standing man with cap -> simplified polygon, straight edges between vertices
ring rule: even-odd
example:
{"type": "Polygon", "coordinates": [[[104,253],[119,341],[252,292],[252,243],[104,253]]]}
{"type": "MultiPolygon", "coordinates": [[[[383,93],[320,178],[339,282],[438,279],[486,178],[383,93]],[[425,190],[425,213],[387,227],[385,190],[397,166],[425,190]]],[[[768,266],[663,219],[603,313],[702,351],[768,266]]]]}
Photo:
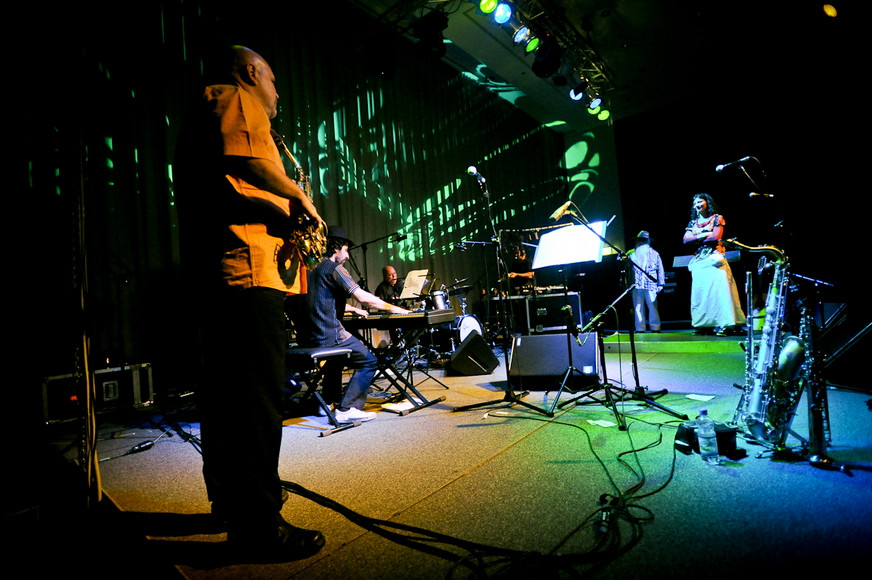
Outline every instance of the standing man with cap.
{"type": "Polygon", "coordinates": [[[342,391],[342,366],[334,365],[325,372],[325,400],[336,404],[335,418],[340,422],[367,421],[375,418],[375,413],[363,411],[371,384],[377,370],[377,360],[364,343],[345,329],[340,321],[347,310],[361,316],[367,316],[369,311],[346,304],[349,298],[353,298],[366,307],[398,314],[406,314],[410,311],[388,303],[363,289],[355,282],[343,265],[349,258],[349,246],[353,245],[343,228],[339,226],[329,226],[325,259],[308,274],[308,291],[305,297],[305,309],[296,313],[295,322],[298,326],[298,340],[303,347],[337,347],[350,348],[352,352],[349,364],[355,370],[343,394],[342,391]]]}
{"type": "Polygon", "coordinates": [[[628,252],[629,259],[635,264],[632,278],[636,282],[632,293],[635,319],[635,331],[644,332],[647,326],[651,331],[657,333],[661,331],[661,324],[657,299],[665,284],[665,273],[661,258],[658,252],[652,248],[650,244],[651,240],[649,232],[643,230],[635,237],[635,249],[628,252]]]}

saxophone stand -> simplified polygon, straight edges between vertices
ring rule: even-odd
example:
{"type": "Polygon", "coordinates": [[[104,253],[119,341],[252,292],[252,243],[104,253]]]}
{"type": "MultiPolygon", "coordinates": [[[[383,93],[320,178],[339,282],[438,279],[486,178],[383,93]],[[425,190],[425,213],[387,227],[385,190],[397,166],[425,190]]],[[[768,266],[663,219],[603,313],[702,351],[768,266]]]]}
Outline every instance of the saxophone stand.
{"type": "MultiPolygon", "coordinates": [[[[806,387],[809,427],[808,447],[804,455],[810,465],[816,468],[841,472],[851,475],[851,469],[871,470],[866,466],[843,464],[835,461],[827,455],[827,449],[829,437],[829,415],[827,393],[827,382],[825,378],[824,369],[833,363],[839,356],[839,352],[833,353],[824,362],[817,348],[817,328],[810,313],[804,312],[809,334],[804,371],[807,375],[806,387]]],[[[813,282],[816,291],[823,285],[832,286],[828,283],[803,277],[795,274],[790,275],[796,280],[802,279],[813,282]]],[[[827,334],[826,323],[822,320],[823,328],[819,334],[827,334]]],[[[818,298],[815,302],[820,317],[821,302],[818,298]]],[[[832,317],[830,321],[835,321],[837,317],[832,317]]]]}
{"type": "MultiPolygon", "coordinates": [[[[540,413],[547,414],[547,412],[521,399],[530,392],[524,391],[519,395],[514,392],[508,379],[509,367],[509,324],[506,305],[504,303],[501,314],[503,329],[503,346],[504,366],[506,373],[506,389],[503,398],[495,400],[458,407],[452,410],[456,412],[497,405],[502,408],[520,405],[540,413]]],[[[504,296],[509,296],[508,270],[501,258],[501,245],[495,227],[485,178],[478,173],[474,166],[468,169],[469,174],[476,178],[487,202],[488,213],[493,233],[493,245],[496,257],[496,262],[503,288],[504,296]]]]}

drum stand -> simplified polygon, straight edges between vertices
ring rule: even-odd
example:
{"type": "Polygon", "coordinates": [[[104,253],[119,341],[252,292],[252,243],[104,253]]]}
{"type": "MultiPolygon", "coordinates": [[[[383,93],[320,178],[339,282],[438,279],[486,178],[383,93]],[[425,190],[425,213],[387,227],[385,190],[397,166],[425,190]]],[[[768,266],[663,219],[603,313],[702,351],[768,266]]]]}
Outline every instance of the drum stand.
{"type": "Polygon", "coordinates": [[[426,366],[422,368],[417,367],[416,362],[420,357],[419,357],[417,352],[421,345],[417,344],[406,352],[409,362],[407,369],[411,381],[411,374],[416,370],[424,375],[428,378],[423,380],[431,379],[447,390],[449,387],[437,379],[429,373],[430,367],[430,354],[432,351],[432,329],[427,333],[428,335],[427,340],[429,344],[425,347],[427,355],[423,357],[426,366]],[[416,351],[413,356],[412,351],[416,351]]]}

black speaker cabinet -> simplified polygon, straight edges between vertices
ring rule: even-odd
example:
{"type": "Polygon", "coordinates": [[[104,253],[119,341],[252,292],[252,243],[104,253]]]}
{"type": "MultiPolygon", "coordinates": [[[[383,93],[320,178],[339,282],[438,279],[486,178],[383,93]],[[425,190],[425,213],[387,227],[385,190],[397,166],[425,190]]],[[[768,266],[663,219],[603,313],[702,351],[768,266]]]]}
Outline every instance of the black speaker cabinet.
{"type": "Polygon", "coordinates": [[[571,346],[572,358],[572,366],[577,370],[572,372],[566,386],[573,390],[585,389],[595,385],[599,379],[599,349],[596,333],[579,333],[580,346],[571,334],[568,343],[566,333],[522,336],[516,336],[512,344],[509,364],[508,381],[512,387],[527,390],[538,390],[549,391],[558,389],[569,366],[569,354],[571,346]]]}
{"type": "MultiPolygon", "coordinates": [[[[153,404],[154,395],[153,386],[152,367],[150,362],[96,370],[93,375],[95,396],[94,407],[99,412],[104,412],[145,407],[153,404]]],[[[78,382],[72,374],[63,375],[43,378],[42,392],[43,414],[46,423],[50,423],[79,417],[82,412],[83,385],[78,382]]]]}
{"type": "Polygon", "coordinates": [[[479,375],[492,373],[499,365],[498,359],[483,337],[477,332],[471,332],[464,340],[450,358],[448,370],[452,375],[479,375]]]}

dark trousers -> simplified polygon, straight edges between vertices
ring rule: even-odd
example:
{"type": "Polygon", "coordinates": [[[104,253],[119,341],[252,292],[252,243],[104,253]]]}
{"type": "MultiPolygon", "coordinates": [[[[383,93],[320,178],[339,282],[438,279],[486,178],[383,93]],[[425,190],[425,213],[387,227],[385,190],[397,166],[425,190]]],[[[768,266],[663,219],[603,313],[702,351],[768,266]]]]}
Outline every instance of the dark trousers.
{"type": "Polygon", "coordinates": [[[355,337],[351,337],[336,347],[348,348],[352,350],[349,361],[340,363],[332,362],[325,368],[325,400],[329,403],[336,403],[338,409],[344,411],[353,407],[363,411],[371,384],[378,367],[378,360],[363,342],[355,337]],[[342,374],[345,364],[355,370],[343,394],[342,389],[342,374]]]}
{"type": "Polygon", "coordinates": [[[272,289],[252,288],[247,290],[225,291],[209,302],[204,323],[204,378],[199,390],[203,471],[209,498],[213,503],[213,512],[219,512],[227,518],[231,526],[241,530],[266,531],[280,521],[281,489],[278,467],[282,435],[282,408],[285,378],[286,327],[283,304],[284,293],[272,289]]]}

